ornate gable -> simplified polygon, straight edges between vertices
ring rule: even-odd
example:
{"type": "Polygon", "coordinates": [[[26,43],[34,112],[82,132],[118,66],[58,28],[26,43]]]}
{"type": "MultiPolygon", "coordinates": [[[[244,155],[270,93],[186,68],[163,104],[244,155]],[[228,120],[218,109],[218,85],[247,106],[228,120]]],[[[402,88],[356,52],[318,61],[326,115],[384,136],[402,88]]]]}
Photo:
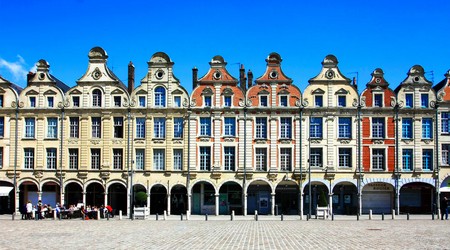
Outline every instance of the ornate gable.
{"type": "Polygon", "coordinates": [[[269,54],[265,61],[267,62],[266,70],[264,74],[256,80],[256,83],[273,83],[271,82],[286,84],[290,84],[293,82],[291,78],[287,77],[283,72],[281,68],[281,64],[282,60],[281,56],[277,53],[274,52],[269,54]]]}
{"type": "Polygon", "coordinates": [[[309,82],[310,84],[315,83],[326,82],[339,83],[350,84],[351,80],[342,74],[337,66],[338,62],[337,58],[333,55],[327,55],[323,61],[322,64],[322,68],[319,74],[315,77],[310,79],[309,82]]]}
{"type": "Polygon", "coordinates": [[[323,94],[326,92],[320,88],[318,88],[314,90],[310,93],[314,95],[317,94],[323,94]]]}
{"type": "Polygon", "coordinates": [[[208,72],[202,77],[198,80],[198,83],[203,84],[210,84],[219,83],[233,85],[237,85],[238,82],[236,78],[231,75],[227,70],[226,67],[227,63],[222,56],[218,55],[213,57],[209,64],[210,64],[210,68],[208,72]]]}
{"type": "Polygon", "coordinates": [[[118,77],[117,78],[107,66],[107,62],[108,56],[106,52],[103,48],[99,47],[95,47],[90,50],[88,55],[89,59],[88,69],[85,73],[77,82],[78,84],[83,83],[92,83],[90,84],[99,83],[107,83],[116,84],[121,83],[118,77]]]}
{"type": "Polygon", "coordinates": [[[413,85],[411,84],[418,85],[426,85],[431,86],[432,84],[432,82],[426,79],[425,74],[425,72],[422,66],[418,65],[413,65],[415,66],[411,67],[407,74],[407,77],[402,81],[401,85],[413,85]]]}
{"type": "Polygon", "coordinates": [[[386,88],[387,88],[389,84],[388,83],[385,79],[383,70],[380,68],[376,68],[371,74],[372,78],[371,79],[366,85],[367,87],[375,89],[386,88]]]}

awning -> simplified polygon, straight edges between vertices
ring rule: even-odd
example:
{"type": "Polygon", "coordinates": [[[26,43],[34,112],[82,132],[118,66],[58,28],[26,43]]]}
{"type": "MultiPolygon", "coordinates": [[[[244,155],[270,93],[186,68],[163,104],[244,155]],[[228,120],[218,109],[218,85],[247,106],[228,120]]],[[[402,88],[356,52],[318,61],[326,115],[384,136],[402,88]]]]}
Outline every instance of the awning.
{"type": "Polygon", "coordinates": [[[9,196],[10,191],[14,188],[13,187],[5,186],[0,186],[0,196],[9,196]]]}
{"type": "Polygon", "coordinates": [[[438,190],[441,192],[450,192],[450,187],[442,187],[438,190]]]}

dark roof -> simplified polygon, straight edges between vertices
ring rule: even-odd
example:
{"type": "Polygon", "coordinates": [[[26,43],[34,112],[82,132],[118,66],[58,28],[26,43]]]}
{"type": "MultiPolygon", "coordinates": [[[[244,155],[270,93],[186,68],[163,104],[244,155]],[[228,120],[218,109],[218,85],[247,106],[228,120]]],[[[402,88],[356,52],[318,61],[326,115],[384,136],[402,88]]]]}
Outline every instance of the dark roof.
{"type": "Polygon", "coordinates": [[[11,83],[10,85],[12,89],[13,89],[18,93],[16,94],[20,94],[23,89],[23,88],[15,84],[11,83]]]}
{"type": "Polygon", "coordinates": [[[443,88],[446,84],[448,79],[446,78],[445,78],[434,86],[433,85],[433,89],[437,92],[443,88]]]}
{"type": "Polygon", "coordinates": [[[50,76],[51,76],[54,81],[55,79],[56,85],[56,86],[62,90],[63,92],[64,93],[65,93],[71,88],[65,84],[60,80],[53,75],[50,74],[50,76]]]}

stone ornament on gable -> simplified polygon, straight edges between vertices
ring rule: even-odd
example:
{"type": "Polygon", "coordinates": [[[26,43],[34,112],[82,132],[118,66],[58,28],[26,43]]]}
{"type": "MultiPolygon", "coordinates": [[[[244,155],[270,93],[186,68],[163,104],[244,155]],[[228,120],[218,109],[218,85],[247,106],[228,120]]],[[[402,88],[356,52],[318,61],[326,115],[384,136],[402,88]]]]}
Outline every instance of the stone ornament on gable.
{"type": "Polygon", "coordinates": [[[91,75],[94,80],[99,80],[101,78],[102,74],[98,67],[96,67],[92,73],[91,75]]]}

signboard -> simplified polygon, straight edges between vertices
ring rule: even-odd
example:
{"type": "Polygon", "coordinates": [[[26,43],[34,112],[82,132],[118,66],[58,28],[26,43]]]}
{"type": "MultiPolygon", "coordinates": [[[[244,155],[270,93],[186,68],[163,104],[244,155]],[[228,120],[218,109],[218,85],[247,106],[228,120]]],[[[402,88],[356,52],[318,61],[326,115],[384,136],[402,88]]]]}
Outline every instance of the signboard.
{"type": "Polygon", "coordinates": [[[393,187],[391,184],[385,183],[371,183],[364,186],[363,191],[374,192],[378,192],[382,191],[383,192],[389,191],[393,191],[393,187]]]}

